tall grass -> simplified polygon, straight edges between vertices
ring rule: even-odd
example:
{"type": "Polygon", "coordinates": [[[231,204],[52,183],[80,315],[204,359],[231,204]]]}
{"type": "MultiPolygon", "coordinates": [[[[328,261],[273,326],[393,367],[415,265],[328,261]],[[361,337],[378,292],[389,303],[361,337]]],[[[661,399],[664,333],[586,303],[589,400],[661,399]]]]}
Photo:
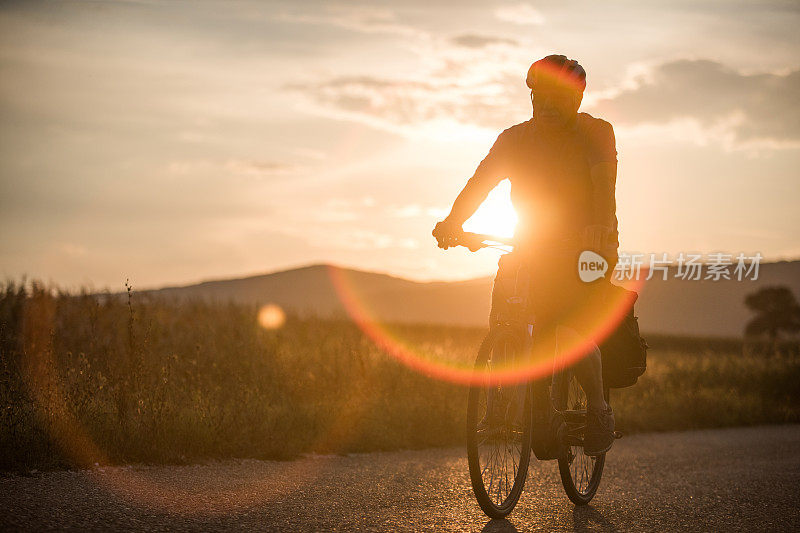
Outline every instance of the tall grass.
{"type": "Polygon", "coordinates": [[[800,421],[800,357],[795,350],[770,356],[757,352],[749,353],[725,351],[717,352],[700,348],[693,352],[655,349],[648,356],[648,370],[634,387],[612,391],[612,400],[619,428],[631,431],[654,431],[678,429],[691,429],[743,425],[795,423],[800,421]]]}
{"type": "MultiPolygon", "coordinates": [[[[284,326],[270,331],[258,325],[256,307],[192,302],[177,304],[129,294],[131,300],[85,294],[65,294],[43,286],[8,284],[0,292],[0,469],[82,466],[94,463],[153,462],[186,462],[225,457],[288,458],[307,452],[333,453],[451,445],[463,443],[467,388],[420,375],[381,351],[355,324],[342,320],[299,319],[289,316],[284,326]]],[[[720,351],[656,351],[651,354],[649,371],[636,387],[614,393],[612,399],[620,426],[635,431],[798,421],[800,362],[796,354],[770,358],[720,351]]],[[[392,330],[409,345],[465,363],[473,358],[484,331],[479,328],[447,328],[428,326],[399,326],[392,330]]]]}

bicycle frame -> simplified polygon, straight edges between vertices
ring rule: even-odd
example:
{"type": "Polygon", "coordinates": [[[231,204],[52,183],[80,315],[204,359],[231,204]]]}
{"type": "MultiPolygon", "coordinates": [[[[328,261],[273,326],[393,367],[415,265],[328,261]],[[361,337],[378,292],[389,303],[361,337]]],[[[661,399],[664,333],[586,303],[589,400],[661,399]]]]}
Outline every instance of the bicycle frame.
{"type": "MultiPolygon", "coordinates": [[[[507,391],[513,390],[510,397],[490,381],[471,387],[469,395],[467,425],[467,447],[470,476],[478,503],[487,515],[494,518],[502,518],[512,511],[521,494],[531,453],[539,460],[557,460],[562,483],[568,497],[576,504],[585,506],[594,496],[600,483],[606,454],[588,457],[583,452],[583,440],[587,425],[586,395],[572,370],[555,357],[550,372],[541,377],[516,385],[508,385],[507,391]],[[514,420],[522,420],[524,429],[521,435],[524,452],[519,453],[519,471],[514,461],[514,451],[505,440],[502,453],[489,449],[490,459],[481,460],[481,432],[491,428],[497,409],[505,413],[506,433],[516,427],[514,420]],[[495,468],[505,476],[505,488],[509,489],[506,449],[510,452],[514,474],[510,492],[501,495],[502,481],[497,484],[497,502],[492,496],[495,468]],[[484,419],[480,419],[482,396],[485,400],[484,419]],[[491,473],[487,492],[485,473],[488,467],[491,473]],[[493,398],[500,398],[500,404],[493,407],[493,398]],[[516,403],[518,410],[509,410],[516,403]]],[[[509,259],[504,263],[502,259],[493,291],[489,333],[481,345],[475,367],[490,366],[496,345],[499,350],[498,360],[504,364],[524,364],[533,348],[535,325],[530,307],[528,259],[524,257],[518,262],[509,259]],[[511,346],[514,360],[507,360],[506,346],[511,346]]],[[[439,242],[442,247],[463,245],[473,251],[494,245],[483,241],[514,247],[514,241],[477,234],[465,233],[439,242]]]]}
{"type": "MultiPolygon", "coordinates": [[[[563,444],[582,445],[582,434],[585,428],[585,411],[572,411],[554,408],[554,399],[551,394],[551,386],[565,379],[569,373],[569,368],[558,368],[555,360],[551,373],[529,382],[530,396],[530,414],[532,421],[533,436],[532,449],[538,460],[557,460],[563,444]],[[552,422],[554,414],[560,415],[559,426],[562,421],[566,424],[566,432],[560,435],[554,430],[557,426],[552,422]]],[[[516,265],[513,293],[506,297],[503,310],[492,310],[490,328],[509,329],[508,334],[516,336],[524,336],[524,353],[531,353],[533,346],[534,321],[529,306],[529,282],[524,258],[516,265]]],[[[473,250],[478,243],[482,247],[491,246],[482,241],[490,241],[512,247],[516,244],[512,239],[504,239],[480,234],[464,233],[464,245],[473,250]]],[[[496,302],[493,294],[493,307],[496,302]]]]}
{"type": "MultiPolygon", "coordinates": [[[[527,383],[531,400],[530,405],[530,412],[533,434],[532,449],[537,459],[542,460],[552,460],[558,458],[560,444],[553,431],[551,425],[552,408],[550,393],[550,384],[558,378],[558,370],[554,367],[553,372],[543,377],[531,381],[527,383]]],[[[508,298],[512,316],[499,315],[490,327],[510,330],[508,334],[516,336],[524,336],[524,353],[531,353],[533,345],[533,339],[534,323],[526,319],[527,311],[527,296],[521,295],[515,295],[508,298]]],[[[526,284],[518,282],[518,286],[526,284]]]]}

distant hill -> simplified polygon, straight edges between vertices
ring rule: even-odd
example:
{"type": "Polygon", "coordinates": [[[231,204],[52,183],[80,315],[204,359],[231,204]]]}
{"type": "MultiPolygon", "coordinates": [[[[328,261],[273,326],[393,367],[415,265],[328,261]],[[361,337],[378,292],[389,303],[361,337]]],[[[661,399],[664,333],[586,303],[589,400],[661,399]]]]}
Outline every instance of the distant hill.
{"type": "MultiPolygon", "coordinates": [[[[289,311],[304,315],[344,316],[347,312],[343,301],[356,301],[373,316],[386,321],[472,325],[486,324],[490,298],[492,278],[488,277],[456,282],[417,282],[383,274],[325,265],[314,265],[295,269],[238,279],[208,281],[193,285],[146,291],[151,294],[175,299],[194,298],[257,304],[274,303],[289,311]]],[[[800,295],[800,261],[761,264],[757,281],[682,281],[670,275],[666,281],[655,279],[645,282],[636,309],[643,331],[653,333],[705,336],[740,336],[750,315],[743,302],[746,295],[762,287],[770,285],[788,285],[796,295],[800,295]]]]}

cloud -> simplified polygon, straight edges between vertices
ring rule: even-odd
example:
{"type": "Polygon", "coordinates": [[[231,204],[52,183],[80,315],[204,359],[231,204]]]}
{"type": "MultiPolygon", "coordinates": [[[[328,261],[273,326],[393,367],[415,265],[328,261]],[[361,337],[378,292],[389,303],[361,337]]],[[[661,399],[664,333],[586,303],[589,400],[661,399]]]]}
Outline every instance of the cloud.
{"type": "Polygon", "coordinates": [[[633,125],[664,124],[684,120],[695,120],[705,129],[724,133],[733,145],[795,145],[800,143],[800,109],[797,105],[797,96],[800,92],[800,69],[782,73],[743,73],[716,61],[680,59],[657,65],[648,72],[635,77],[629,87],[610,97],[597,101],[594,106],[602,116],[616,123],[633,125]]]}
{"type": "Polygon", "coordinates": [[[520,3],[521,4],[503,6],[496,9],[494,14],[497,19],[519,25],[543,25],[545,22],[545,17],[530,4],[520,3]]]}
{"type": "MultiPolygon", "coordinates": [[[[523,48],[518,39],[468,32],[442,36],[409,26],[393,10],[358,7],[340,7],[312,15],[285,15],[289,20],[312,24],[325,24],[366,33],[390,34],[403,37],[403,47],[420,57],[417,71],[404,77],[369,74],[353,74],[333,76],[327,73],[284,85],[284,89],[304,95],[303,111],[335,119],[358,121],[370,127],[410,137],[417,137],[482,134],[482,130],[498,130],[528,118],[529,110],[523,76],[529,64],[531,50],[523,48]]],[[[501,11],[501,15],[514,16],[516,21],[530,21],[533,17],[530,6],[518,5],[501,11]]]]}
{"type": "Polygon", "coordinates": [[[376,206],[376,200],[371,196],[364,196],[356,198],[331,198],[326,201],[325,205],[330,208],[339,209],[371,208],[376,206]]]}
{"type": "Polygon", "coordinates": [[[274,161],[251,160],[245,159],[231,159],[225,165],[227,169],[233,171],[234,173],[255,176],[272,176],[296,173],[303,168],[293,163],[274,161]]]}
{"type": "Polygon", "coordinates": [[[416,218],[420,217],[431,218],[442,218],[446,216],[449,211],[446,207],[430,206],[427,207],[419,204],[406,204],[408,205],[390,206],[386,209],[389,215],[398,218],[416,218]]]}
{"type": "MultiPolygon", "coordinates": [[[[800,92],[800,70],[781,72],[740,72],[718,61],[681,59],[659,64],[639,72],[602,96],[587,95],[588,110],[631,132],[666,128],[673,133],[679,130],[686,139],[701,144],[713,143],[729,148],[780,148],[800,146],[800,114],[795,95],[800,92]]],[[[392,78],[368,75],[335,77],[293,87],[315,103],[315,111],[339,118],[359,121],[371,126],[407,135],[419,135],[430,124],[434,133],[445,123],[495,130],[508,126],[523,119],[524,102],[521,98],[520,68],[515,59],[516,48],[506,48],[499,55],[485,49],[497,38],[463,34],[439,43],[432,66],[414,78],[392,78]]]]}
{"type": "Polygon", "coordinates": [[[165,170],[171,176],[197,176],[205,174],[217,174],[224,170],[236,175],[262,177],[296,174],[306,168],[293,163],[280,161],[245,159],[229,159],[223,162],[204,158],[175,160],[168,163],[165,170]]]}
{"type": "Polygon", "coordinates": [[[412,26],[403,24],[399,22],[395,11],[389,9],[367,6],[331,6],[322,12],[313,14],[286,13],[276,18],[285,21],[299,23],[328,25],[363,33],[386,34],[407,37],[419,37],[425,35],[412,26]]]}
{"type": "Polygon", "coordinates": [[[496,45],[510,45],[515,46],[519,44],[516,40],[508,38],[471,34],[463,34],[451,38],[451,42],[459,46],[467,48],[481,48],[496,45]]]}
{"type": "Polygon", "coordinates": [[[478,77],[472,72],[462,72],[458,63],[449,70],[431,72],[428,81],[404,79],[391,79],[366,76],[333,78],[302,90],[335,116],[363,122],[371,126],[410,136],[423,135],[429,125],[434,133],[449,124],[498,130],[524,119],[519,112],[525,109],[525,99],[514,93],[514,88],[522,83],[515,69],[487,68],[478,77]]]}
{"type": "Polygon", "coordinates": [[[509,86],[515,83],[519,85],[519,75],[495,72],[489,79],[460,82],[444,77],[440,77],[429,82],[414,80],[390,79],[367,76],[338,77],[316,84],[290,87],[303,92],[330,111],[341,113],[343,117],[362,121],[374,126],[394,131],[440,121],[450,121],[463,124],[494,129],[512,124],[518,117],[519,102],[514,102],[509,86]]]}

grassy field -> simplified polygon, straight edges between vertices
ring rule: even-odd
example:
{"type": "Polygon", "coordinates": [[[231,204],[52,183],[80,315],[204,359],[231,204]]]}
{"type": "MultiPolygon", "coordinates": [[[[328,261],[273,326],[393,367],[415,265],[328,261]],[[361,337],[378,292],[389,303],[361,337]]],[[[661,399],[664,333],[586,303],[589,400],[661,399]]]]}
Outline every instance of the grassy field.
{"type": "MultiPolygon", "coordinates": [[[[463,437],[467,388],[420,375],[379,350],[352,322],[289,318],[281,328],[269,330],[258,325],[256,307],[199,303],[173,304],[133,297],[130,303],[118,298],[62,294],[40,287],[24,289],[10,284],[0,291],[0,469],[52,468],[126,462],[188,462],[231,457],[290,458],[302,453],[339,453],[461,444],[463,437]]],[[[637,386],[611,393],[620,429],[630,432],[800,421],[800,357],[796,354],[776,356],[744,355],[739,341],[675,339],[652,337],[648,371],[637,386]]],[[[395,335],[410,345],[459,361],[471,361],[484,331],[480,329],[404,326],[393,329],[395,335]]]]}

